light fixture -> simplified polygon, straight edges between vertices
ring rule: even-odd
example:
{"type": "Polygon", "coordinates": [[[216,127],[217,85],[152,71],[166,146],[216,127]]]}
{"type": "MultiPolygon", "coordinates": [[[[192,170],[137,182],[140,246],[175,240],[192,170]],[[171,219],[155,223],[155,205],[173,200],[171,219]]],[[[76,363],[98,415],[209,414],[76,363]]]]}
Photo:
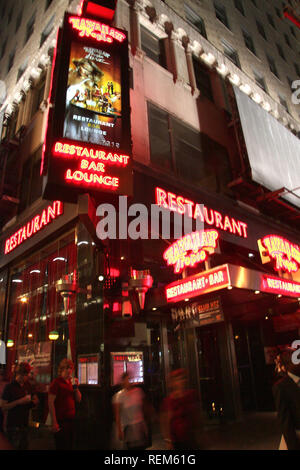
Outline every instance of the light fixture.
{"type": "Polygon", "coordinates": [[[30,274],[37,273],[39,274],[41,271],[37,269],[33,269],[35,270],[30,271],[30,274]]]}
{"type": "Polygon", "coordinates": [[[278,296],[276,297],[281,298],[282,296],[282,294],[278,294],[278,296]]]}
{"type": "Polygon", "coordinates": [[[232,290],[233,287],[230,285],[227,287],[228,290],[232,290]]]}
{"type": "Polygon", "coordinates": [[[124,256],[120,256],[122,257],[120,258],[122,261],[126,259],[125,258],[124,256]]]}
{"type": "Polygon", "coordinates": [[[101,282],[105,281],[104,280],[104,276],[103,275],[99,275],[98,280],[101,282]]]}
{"type": "Polygon", "coordinates": [[[267,314],[265,317],[265,320],[268,320],[269,318],[267,314]]]}
{"type": "Polygon", "coordinates": [[[260,292],[259,290],[258,290],[257,290],[254,292],[256,295],[261,293],[260,292]]]}
{"type": "Polygon", "coordinates": [[[32,333],[28,333],[28,338],[33,338],[33,334],[32,333]]]}
{"type": "Polygon", "coordinates": [[[57,257],[53,259],[53,263],[55,261],[63,261],[67,262],[67,259],[62,257],[57,257]]]}
{"type": "Polygon", "coordinates": [[[188,302],[189,300],[189,298],[187,298],[186,297],[185,302],[188,302]]]}
{"type": "Polygon", "coordinates": [[[87,245],[90,243],[87,241],[81,241],[77,243],[77,246],[83,245],[87,245]]]}
{"type": "Polygon", "coordinates": [[[24,282],[20,279],[13,279],[12,282],[15,283],[21,283],[24,282]]]}
{"type": "Polygon", "coordinates": [[[24,296],[22,296],[20,300],[22,304],[23,303],[27,303],[28,301],[28,297],[24,296]]]}
{"type": "Polygon", "coordinates": [[[250,252],[249,254],[248,252],[248,256],[249,258],[253,258],[256,256],[254,254],[250,252]]]}
{"type": "Polygon", "coordinates": [[[7,348],[10,348],[14,346],[14,341],[12,339],[8,339],[7,342],[7,348]]]}
{"type": "Polygon", "coordinates": [[[152,311],[156,311],[157,309],[158,308],[154,307],[153,306],[152,311]]]}
{"type": "Polygon", "coordinates": [[[59,337],[59,333],[56,331],[54,330],[50,332],[48,336],[51,341],[56,341],[59,337]]]}

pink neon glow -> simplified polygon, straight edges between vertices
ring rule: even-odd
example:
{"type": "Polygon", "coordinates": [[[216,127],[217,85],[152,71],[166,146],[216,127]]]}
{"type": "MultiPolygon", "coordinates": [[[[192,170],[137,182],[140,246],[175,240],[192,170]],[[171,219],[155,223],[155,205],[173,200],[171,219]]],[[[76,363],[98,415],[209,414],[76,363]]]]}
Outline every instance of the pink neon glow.
{"type": "Polygon", "coordinates": [[[161,207],[180,214],[184,214],[194,219],[200,219],[200,221],[224,231],[228,231],[243,238],[248,238],[247,229],[247,224],[227,215],[223,215],[215,210],[210,209],[205,206],[190,200],[181,195],[177,195],[171,192],[166,191],[156,186],[155,195],[156,204],[161,207]]]}
{"type": "Polygon", "coordinates": [[[166,298],[168,302],[176,302],[218,290],[228,287],[230,284],[230,278],[227,264],[217,268],[197,274],[197,275],[188,277],[172,283],[168,285],[165,289],[166,298]]]}
{"type": "Polygon", "coordinates": [[[275,294],[279,294],[292,297],[300,297],[300,283],[295,281],[290,280],[267,275],[263,275],[261,283],[261,291],[275,294]]]}
{"type": "Polygon", "coordinates": [[[187,267],[193,267],[199,263],[204,262],[207,258],[207,251],[211,251],[215,249],[219,235],[216,230],[208,230],[206,231],[199,231],[188,234],[175,242],[164,252],[163,257],[167,262],[168,266],[174,266],[174,273],[180,273],[187,267]]]}
{"type": "Polygon", "coordinates": [[[300,249],[298,245],[293,244],[285,238],[275,235],[268,235],[262,239],[262,244],[266,250],[268,255],[275,261],[275,268],[277,271],[282,270],[286,271],[290,273],[298,271],[300,266],[300,249]]]}
{"type": "Polygon", "coordinates": [[[284,11],[284,16],[291,21],[299,28],[300,28],[300,23],[298,19],[293,15],[287,11],[284,11]]]}
{"type": "Polygon", "coordinates": [[[53,204],[44,209],[41,214],[35,216],[35,217],[6,240],[5,245],[5,254],[9,253],[38,232],[44,227],[50,223],[58,217],[63,214],[63,203],[59,201],[55,201],[53,204]]]}
{"type": "Polygon", "coordinates": [[[53,149],[53,155],[60,157],[90,159],[93,161],[98,160],[102,161],[108,164],[112,164],[122,166],[127,166],[130,160],[130,156],[121,154],[114,152],[109,152],[105,151],[101,148],[94,146],[82,146],[72,142],[61,142],[59,141],[54,144],[53,149]]]}
{"type": "Polygon", "coordinates": [[[126,39],[126,35],[120,31],[116,29],[104,24],[90,19],[79,17],[70,17],[69,22],[72,26],[73,29],[78,31],[80,37],[84,37],[91,38],[100,42],[104,42],[111,43],[115,40],[121,43],[126,39]]]}

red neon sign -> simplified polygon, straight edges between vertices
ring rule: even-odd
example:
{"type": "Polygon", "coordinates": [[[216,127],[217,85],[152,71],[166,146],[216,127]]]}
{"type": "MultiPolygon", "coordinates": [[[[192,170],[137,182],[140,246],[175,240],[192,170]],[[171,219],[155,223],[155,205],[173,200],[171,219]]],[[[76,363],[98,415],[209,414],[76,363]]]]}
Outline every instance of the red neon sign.
{"type": "Polygon", "coordinates": [[[11,237],[6,240],[4,253],[8,254],[24,242],[40,231],[44,227],[63,214],[63,204],[59,201],[55,201],[53,204],[44,209],[41,214],[37,215],[30,221],[16,232],[11,237]]]}
{"type": "Polygon", "coordinates": [[[210,209],[205,206],[190,200],[181,195],[177,195],[171,192],[169,192],[157,187],[155,193],[156,204],[161,207],[180,214],[182,215],[186,215],[196,220],[198,219],[202,222],[220,229],[226,231],[244,238],[248,238],[247,229],[247,224],[227,215],[223,215],[216,210],[210,209]]]}
{"type": "Polygon", "coordinates": [[[300,297],[300,283],[298,282],[267,275],[262,275],[261,290],[268,293],[279,294],[287,296],[296,297],[300,297]]]}
{"type": "Polygon", "coordinates": [[[113,43],[114,40],[119,41],[117,42],[122,43],[126,38],[125,34],[118,30],[107,25],[93,20],[80,17],[70,17],[69,22],[74,30],[79,31],[78,35],[83,38],[84,37],[91,38],[100,42],[113,43]]]}
{"type": "Polygon", "coordinates": [[[289,273],[298,271],[300,266],[300,250],[299,246],[293,244],[287,240],[279,236],[275,235],[270,235],[262,238],[262,245],[266,250],[269,257],[276,261],[275,268],[277,270],[283,270],[289,272],[289,273]]]}
{"type": "Polygon", "coordinates": [[[217,268],[197,274],[197,275],[188,277],[174,282],[168,285],[165,290],[166,298],[168,302],[176,302],[201,295],[228,287],[230,284],[230,277],[228,267],[226,264],[217,268]]]}
{"type": "Polygon", "coordinates": [[[69,163],[70,167],[66,167],[64,177],[64,181],[69,184],[92,187],[106,188],[110,190],[115,190],[119,189],[120,183],[119,175],[112,175],[107,173],[106,165],[121,167],[127,167],[130,162],[130,157],[119,153],[109,152],[95,146],[82,146],[72,142],[67,143],[58,141],[53,145],[53,155],[60,158],[65,158],[69,163]]]}
{"type": "Polygon", "coordinates": [[[219,235],[216,230],[208,230],[206,231],[197,231],[186,235],[172,244],[164,253],[163,257],[167,262],[168,266],[173,265],[175,273],[179,273],[187,267],[193,267],[200,262],[204,262],[207,258],[207,251],[211,252],[215,249],[219,235]]]}

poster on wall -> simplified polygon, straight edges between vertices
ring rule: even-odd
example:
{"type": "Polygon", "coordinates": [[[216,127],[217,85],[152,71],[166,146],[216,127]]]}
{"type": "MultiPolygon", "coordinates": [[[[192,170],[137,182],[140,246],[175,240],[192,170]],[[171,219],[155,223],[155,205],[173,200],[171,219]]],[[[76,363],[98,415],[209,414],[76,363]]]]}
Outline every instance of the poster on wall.
{"type": "Polygon", "coordinates": [[[113,386],[121,383],[121,378],[123,373],[129,373],[129,379],[131,383],[144,383],[143,357],[143,352],[112,352],[111,355],[111,367],[112,371],[111,382],[113,386]]]}
{"type": "Polygon", "coordinates": [[[63,26],[59,31],[52,75],[49,113],[41,166],[41,173],[44,177],[43,182],[43,198],[48,200],[57,199],[67,202],[77,202],[79,193],[89,193],[95,196],[104,193],[131,196],[133,191],[132,161],[129,86],[129,65],[127,32],[113,27],[100,21],[66,13],[63,26]]]}
{"type": "Polygon", "coordinates": [[[46,384],[50,383],[51,379],[51,362],[52,344],[49,340],[49,342],[42,342],[31,344],[23,345],[18,347],[18,362],[28,362],[33,368],[36,375],[36,379],[39,383],[46,384]]]}
{"type": "Polygon", "coordinates": [[[85,46],[77,42],[72,42],[71,47],[68,78],[68,83],[66,95],[66,111],[65,115],[63,137],[83,142],[88,142],[111,148],[119,149],[121,145],[122,127],[122,104],[121,79],[120,56],[100,48],[85,46]]]}

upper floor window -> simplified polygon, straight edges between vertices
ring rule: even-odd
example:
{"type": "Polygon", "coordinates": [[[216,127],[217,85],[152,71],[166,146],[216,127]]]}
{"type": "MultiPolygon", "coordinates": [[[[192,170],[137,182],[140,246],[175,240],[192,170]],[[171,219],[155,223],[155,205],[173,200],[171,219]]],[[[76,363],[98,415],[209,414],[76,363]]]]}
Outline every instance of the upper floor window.
{"type": "Polygon", "coordinates": [[[23,165],[22,174],[21,186],[20,191],[20,196],[19,213],[23,211],[27,207],[31,205],[34,201],[41,197],[42,191],[42,178],[40,174],[41,157],[42,151],[42,146],[32,155],[27,159],[23,165]]]}
{"type": "Polygon", "coordinates": [[[27,67],[28,63],[28,59],[26,59],[24,63],[23,63],[20,68],[19,66],[17,77],[17,83],[21,77],[24,73],[27,67]]]}
{"type": "Polygon", "coordinates": [[[276,43],[276,46],[279,54],[282,59],[286,61],[286,58],[283,50],[280,44],[276,43]]]}
{"type": "Polygon", "coordinates": [[[258,31],[262,37],[266,40],[266,35],[264,27],[260,21],[256,20],[257,27],[258,31]]]}
{"type": "Polygon", "coordinates": [[[47,10],[50,5],[51,4],[53,0],[46,0],[45,10],[47,10]]]}
{"type": "Polygon", "coordinates": [[[266,93],[267,91],[267,89],[265,79],[263,76],[258,73],[254,71],[254,76],[256,84],[262,88],[266,93]]]}
{"type": "Polygon", "coordinates": [[[214,4],[215,12],[217,19],[220,21],[229,29],[229,24],[227,15],[226,10],[224,6],[220,4],[215,2],[214,4]]]}
{"type": "Polygon", "coordinates": [[[193,56],[193,61],[195,76],[197,87],[200,92],[200,95],[202,95],[209,99],[210,101],[214,101],[213,97],[213,93],[211,81],[210,72],[208,68],[198,59],[194,57],[193,56]]]}
{"type": "Polygon", "coordinates": [[[281,105],[284,107],[287,112],[289,112],[288,106],[287,103],[286,98],[280,95],[279,96],[279,100],[281,105]]]}
{"type": "Polygon", "coordinates": [[[9,25],[12,19],[13,13],[13,7],[12,7],[9,12],[8,17],[8,23],[9,25]]]}
{"type": "Polygon", "coordinates": [[[234,0],[235,7],[239,10],[241,14],[245,16],[244,6],[243,5],[242,0],[234,0]]]}
{"type": "Polygon", "coordinates": [[[222,42],[224,53],[225,56],[230,60],[238,67],[240,68],[240,63],[238,54],[236,50],[231,47],[231,46],[224,42],[222,42]]]}
{"type": "Polygon", "coordinates": [[[247,31],[243,30],[242,32],[243,32],[244,41],[246,46],[252,53],[256,55],[256,52],[253,40],[249,33],[247,31]]]}
{"type": "Polygon", "coordinates": [[[33,96],[31,112],[31,117],[33,117],[35,113],[39,110],[44,97],[45,87],[45,80],[41,80],[41,82],[32,90],[33,96]]]}
{"type": "Polygon", "coordinates": [[[55,17],[54,14],[46,26],[41,35],[40,43],[40,47],[42,46],[49,36],[53,30],[54,20],[55,17]]]}
{"type": "Polygon", "coordinates": [[[141,46],[142,50],[146,53],[146,55],[160,65],[166,68],[166,60],[164,43],[163,39],[159,39],[147,29],[141,25],[141,46]]]}
{"type": "Polygon", "coordinates": [[[275,62],[273,58],[269,56],[267,56],[268,64],[269,62],[269,67],[272,73],[278,78],[279,78],[279,76],[275,62]]]}
{"type": "Polygon", "coordinates": [[[296,72],[298,77],[300,77],[300,68],[298,64],[296,63],[294,64],[295,70],[296,72]]]}
{"type": "Polygon", "coordinates": [[[31,18],[27,24],[26,30],[25,43],[27,42],[33,33],[34,29],[35,19],[35,13],[34,13],[31,18]]]}
{"type": "Polygon", "coordinates": [[[275,26],[273,18],[268,12],[267,15],[267,16],[269,24],[275,29],[275,26]]]}
{"type": "Polygon", "coordinates": [[[198,31],[203,37],[207,38],[204,20],[185,3],[184,6],[186,20],[195,27],[198,31]]]}
{"type": "Polygon", "coordinates": [[[6,38],[3,44],[1,49],[0,60],[2,59],[5,53],[7,44],[7,38],[6,38]]]}
{"type": "Polygon", "coordinates": [[[296,38],[297,37],[294,29],[293,26],[290,26],[290,30],[292,35],[296,38]]]}
{"type": "Polygon", "coordinates": [[[8,72],[9,72],[13,66],[15,57],[15,50],[11,52],[9,56],[8,65],[7,73],[8,72]]]}
{"type": "Polygon", "coordinates": [[[292,47],[288,34],[285,33],[284,36],[286,43],[291,49],[292,47]]]}
{"type": "Polygon", "coordinates": [[[16,22],[16,26],[15,31],[16,32],[18,31],[22,22],[23,10],[19,12],[16,22]]]}

